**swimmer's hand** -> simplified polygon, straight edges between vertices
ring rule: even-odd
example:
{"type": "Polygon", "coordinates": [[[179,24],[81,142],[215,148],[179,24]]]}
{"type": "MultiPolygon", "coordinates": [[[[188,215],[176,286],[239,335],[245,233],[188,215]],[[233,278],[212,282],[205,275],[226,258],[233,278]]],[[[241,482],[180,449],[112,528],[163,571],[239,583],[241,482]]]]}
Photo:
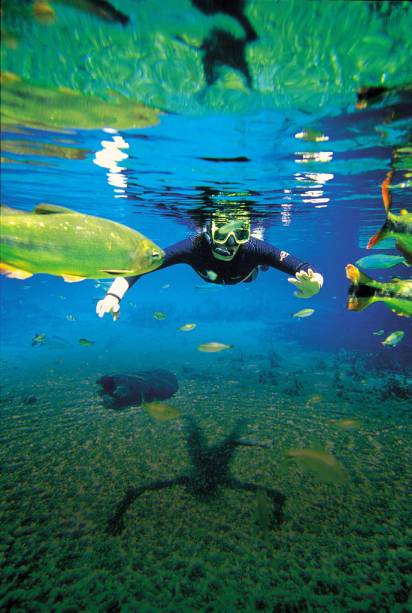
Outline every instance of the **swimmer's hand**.
{"type": "Polygon", "coordinates": [[[307,271],[301,271],[296,273],[295,278],[288,278],[288,282],[292,283],[296,287],[298,291],[294,292],[294,295],[299,298],[309,298],[313,296],[318,293],[323,285],[323,276],[319,273],[313,272],[312,268],[307,271]]]}
{"type": "Polygon", "coordinates": [[[110,294],[107,295],[101,300],[97,303],[96,307],[96,311],[97,315],[101,318],[107,313],[111,313],[113,316],[113,320],[115,321],[118,319],[120,310],[120,299],[116,296],[110,294]]]}

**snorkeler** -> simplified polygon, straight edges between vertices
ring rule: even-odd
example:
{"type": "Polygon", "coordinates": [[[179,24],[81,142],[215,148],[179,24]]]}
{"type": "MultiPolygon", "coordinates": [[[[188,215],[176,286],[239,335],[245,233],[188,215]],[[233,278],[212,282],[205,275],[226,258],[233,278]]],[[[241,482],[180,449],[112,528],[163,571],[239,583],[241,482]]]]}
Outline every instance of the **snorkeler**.
{"type": "MultiPolygon", "coordinates": [[[[250,217],[246,211],[237,211],[235,215],[216,211],[201,232],[165,248],[165,257],[160,269],[177,264],[189,264],[206,282],[231,285],[243,282],[250,282],[256,279],[259,268],[264,271],[272,267],[294,276],[287,280],[298,288],[294,295],[300,298],[309,298],[318,293],[323,284],[323,277],[311,265],[300,260],[286,251],[280,250],[268,243],[251,236],[250,217]]],[[[96,312],[100,318],[107,313],[112,313],[115,320],[119,316],[120,303],[125,294],[143,275],[125,278],[119,277],[115,279],[105,297],[96,304],[96,312]]]]}

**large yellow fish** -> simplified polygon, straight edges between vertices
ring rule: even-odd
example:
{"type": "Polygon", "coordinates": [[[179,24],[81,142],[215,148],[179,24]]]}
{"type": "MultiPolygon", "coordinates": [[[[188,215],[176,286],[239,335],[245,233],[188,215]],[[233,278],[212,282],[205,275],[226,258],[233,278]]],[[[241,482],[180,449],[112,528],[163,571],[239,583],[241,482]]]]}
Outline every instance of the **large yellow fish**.
{"type": "Polygon", "coordinates": [[[154,270],[162,264],[165,255],[162,249],[140,233],[126,226],[106,219],[79,213],[63,207],[49,204],[40,204],[31,212],[21,211],[1,206],[0,225],[0,272],[12,278],[24,279],[38,273],[43,273],[62,276],[66,282],[80,281],[86,278],[96,279],[138,275],[154,270]]]}

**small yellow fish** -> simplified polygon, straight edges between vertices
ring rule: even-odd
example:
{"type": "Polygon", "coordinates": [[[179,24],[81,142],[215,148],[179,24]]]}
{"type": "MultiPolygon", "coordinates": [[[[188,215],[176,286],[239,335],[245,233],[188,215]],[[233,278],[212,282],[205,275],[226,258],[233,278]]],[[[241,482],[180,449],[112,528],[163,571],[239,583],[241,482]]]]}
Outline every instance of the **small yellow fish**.
{"type": "Polygon", "coordinates": [[[392,333],[383,341],[382,340],[382,345],[387,346],[394,347],[398,345],[400,343],[404,336],[404,331],[396,331],[392,333]]]}
{"type": "Polygon", "coordinates": [[[304,449],[292,449],[287,452],[287,457],[292,458],[298,462],[302,467],[310,471],[322,481],[333,483],[341,483],[347,480],[347,476],[343,467],[333,455],[326,451],[308,448],[304,449]]]}
{"type": "Polygon", "coordinates": [[[383,329],[379,329],[381,330],[375,331],[374,330],[373,335],[378,336],[380,336],[384,334],[384,330],[383,329]]]}
{"type": "Polygon", "coordinates": [[[180,331],[190,331],[197,327],[195,326],[198,324],[192,323],[187,323],[189,324],[185,324],[177,328],[180,331]]]}
{"type": "Polygon", "coordinates": [[[77,318],[73,315],[71,314],[67,314],[69,315],[66,315],[66,319],[69,321],[75,321],[76,319],[77,318]]]}
{"type": "Polygon", "coordinates": [[[162,320],[166,319],[167,315],[164,313],[159,311],[155,311],[153,314],[153,317],[157,320],[162,320]]]}
{"type": "Polygon", "coordinates": [[[323,396],[318,394],[312,396],[307,400],[306,405],[306,406],[310,406],[318,403],[323,401],[323,396]]]}
{"type": "Polygon", "coordinates": [[[197,349],[202,352],[218,352],[229,349],[233,348],[233,345],[228,345],[223,343],[215,342],[207,342],[209,343],[200,344],[197,349]]]}
{"type": "Polygon", "coordinates": [[[146,409],[150,416],[158,420],[168,420],[173,419],[180,416],[180,412],[177,408],[172,405],[162,402],[146,402],[141,405],[146,409]]]}
{"type": "Polygon", "coordinates": [[[90,346],[94,344],[96,342],[84,338],[80,338],[79,340],[79,344],[83,346],[90,346]]]}
{"type": "Polygon", "coordinates": [[[314,309],[310,308],[306,308],[299,311],[294,314],[293,313],[293,317],[300,318],[305,318],[310,316],[314,313],[314,309]]]}
{"type": "Polygon", "coordinates": [[[46,334],[42,333],[40,334],[38,333],[33,337],[32,342],[32,346],[36,346],[44,343],[46,338],[46,334]]]}
{"type": "Polygon", "coordinates": [[[334,419],[329,421],[333,424],[342,429],[354,429],[358,428],[361,424],[359,420],[353,419],[340,419],[336,420],[334,419]]]}

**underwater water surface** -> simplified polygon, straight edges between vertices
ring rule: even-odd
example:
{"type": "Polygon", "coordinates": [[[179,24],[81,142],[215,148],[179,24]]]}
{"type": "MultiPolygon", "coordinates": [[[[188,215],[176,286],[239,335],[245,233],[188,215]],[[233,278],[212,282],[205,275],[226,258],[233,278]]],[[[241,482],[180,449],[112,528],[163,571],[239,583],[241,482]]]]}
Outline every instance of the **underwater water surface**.
{"type": "MultiPolygon", "coordinates": [[[[165,247],[201,231],[216,210],[248,212],[253,235],[312,264],[325,277],[322,291],[306,301],[295,297],[287,273],[261,269],[255,281],[230,286],[207,282],[184,264],[145,275],[123,298],[118,320],[96,316],[96,304],[110,288],[110,279],[65,283],[61,277],[41,274],[22,280],[1,277],[1,388],[0,609],[14,611],[408,611],[411,606],[411,484],[412,324],[382,300],[351,309],[346,266],[372,254],[404,256],[390,236],[367,251],[368,241],[386,222],[381,186],[390,173],[392,212],[412,209],[411,7],[404,2],[193,2],[62,2],[3,2],[1,204],[26,211],[46,202],[125,224],[165,247]],[[108,398],[114,380],[124,392],[132,377],[137,390],[133,401],[117,407],[108,398]],[[394,347],[382,342],[399,330],[405,334],[394,347]],[[221,343],[221,352],[199,351],[206,343],[221,343]],[[152,387],[164,389],[166,398],[149,399],[152,387]]],[[[407,260],[399,258],[395,266],[362,269],[371,278],[385,282],[412,279],[407,260]]]]}

